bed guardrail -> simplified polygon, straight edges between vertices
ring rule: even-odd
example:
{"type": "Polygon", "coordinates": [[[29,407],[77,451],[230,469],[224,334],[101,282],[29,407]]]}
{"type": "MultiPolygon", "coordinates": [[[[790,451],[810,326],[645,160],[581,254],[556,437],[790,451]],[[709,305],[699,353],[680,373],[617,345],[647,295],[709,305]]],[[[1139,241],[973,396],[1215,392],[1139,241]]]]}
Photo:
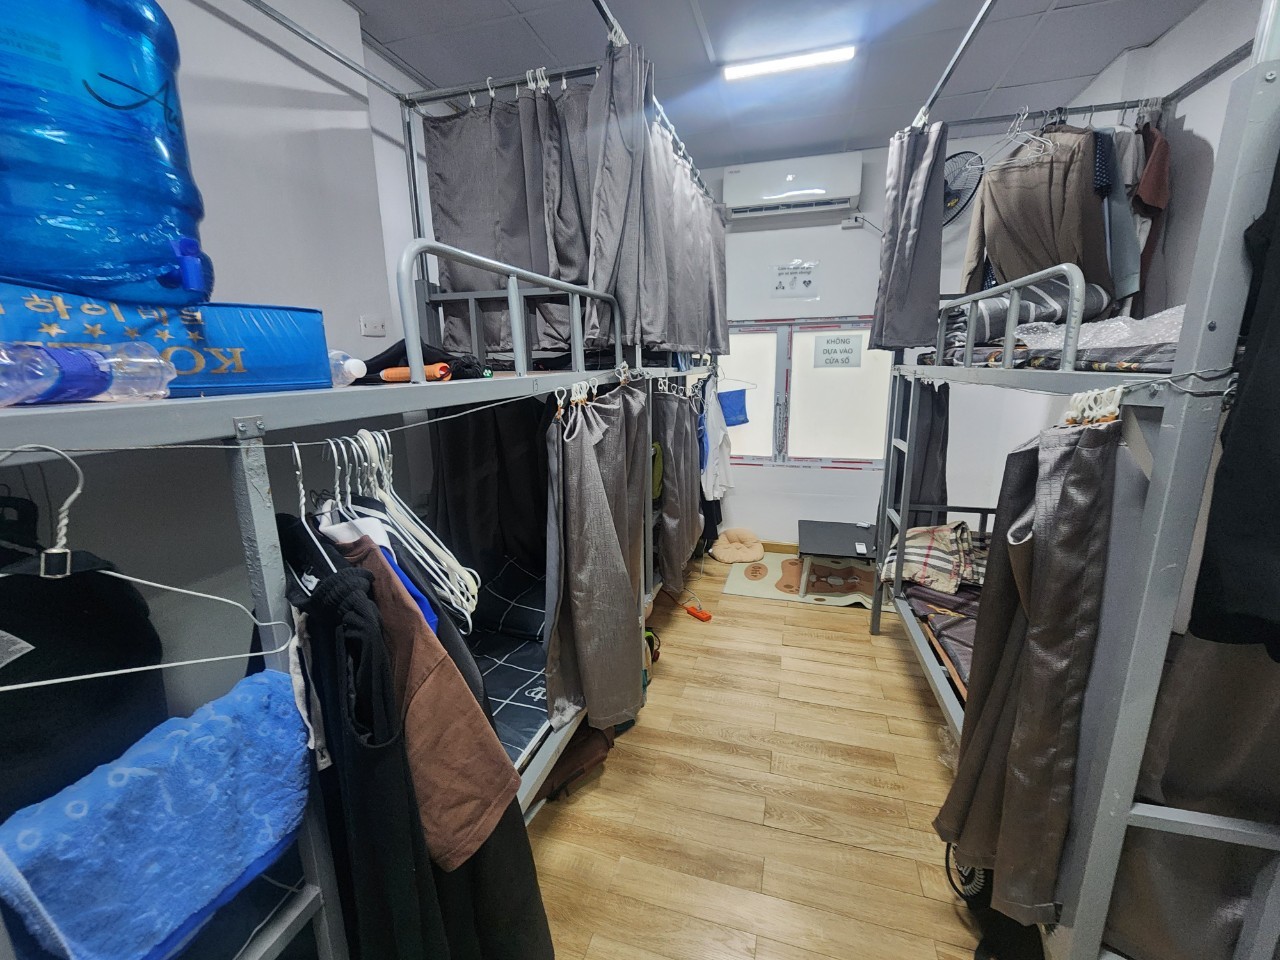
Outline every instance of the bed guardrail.
{"type": "Polygon", "coordinates": [[[1059,370],[1074,371],[1085,302],[1086,286],[1082,271],[1074,264],[1064,263],[979,292],[949,301],[940,308],[939,330],[936,346],[935,364],[942,366],[946,355],[947,316],[957,308],[968,307],[962,366],[973,367],[974,342],[980,301],[1008,295],[1010,299],[1004,334],[1001,368],[1012,369],[1017,342],[1016,333],[1023,289],[1049,279],[1060,278],[1067,280],[1069,289],[1066,319],[1064,325],[1063,350],[1059,370]]]}
{"type": "MultiPolygon", "coordinates": [[[[610,315],[616,329],[620,316],[618,304],[613,295],[543,275],[425,238],[412,240],[401,255],[397,270],[397,286],[411,383],[425,383],[426,379],[421,346],[420,323],[415,286],[417,267],[425,254],[474,267],[506,278],[506,295],[516,376],[528,376],[530,352],[526,331],[526,297],[532,295],[548,296],[548,290],[569,296],[572,368],[576,372],[585,372],[585,362],[582,299],[587,298],[605,302],[611,307],[610,315]],[[537,289],[521,288],[520,281],[536,285],[537,289]]],[[[475,302],[487,296],[473,294],[469,296],[473,335],[479,350],[484,332],[479,329],[475,302]]],[[[621,332],[615,336],[616,365],[621,366],[625,358],[621,332]]]]}

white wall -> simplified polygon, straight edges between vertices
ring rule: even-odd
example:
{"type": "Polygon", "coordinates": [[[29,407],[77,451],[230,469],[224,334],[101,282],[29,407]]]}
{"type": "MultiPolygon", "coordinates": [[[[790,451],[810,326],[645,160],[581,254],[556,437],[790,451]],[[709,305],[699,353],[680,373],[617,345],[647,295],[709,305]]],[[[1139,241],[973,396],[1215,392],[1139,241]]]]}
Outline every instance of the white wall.
{"type": "MultiPolygon", "coordinates": [[[[1153,265],[1147,289],[1147,304],[1149,312],[1185,302],[1190,273],[1231,81],[1248,67],[1247,61],[1184,100],[1161,125],[1170,145],[1172,165],[1172,200],[1164,217],[1163,238],[1153,265]]],[[[1260,9],[1259,0],[1209,0],[1147,48],[1125,52],[1108,66],[1074,102],[1084,104],[1165,96],[1253,37],[1260,9]]],[[[1095,116],[1094,125],[1118,121],[1118,116],[1095,116]]]]}
{"type": "MultiPolygon", "coordinates": [[[[730,321],[870,315],[874,309],[879,274],[880,234],[876,229],[842,230],[835,220],[810,227],[811,221],[779,218],[753,222],[745,232],[735,223],[726,241],[730,321]],[[821,260],[825,294],[817,301],[771,299],[760,275],[775,263],[784,263],[794,258],[821,260]]],[[[767,540],[794,544],[800,518],[872,522],[875,518],[883,476],[883,469],[816,469],[808,466],[735,466],[733,489],[724,497],[725,526],[745,526],[767,540]]],[[[972,506],[995,505],[1004,453],[1059,418],[1058,404],[1039,394],[1011,394],[993,388],[953,386],[950,428],[949,499],[972,506]]],[[[861,213],[878,228],[883,222],[887,149],[865,150],[861,213]]],[[[958,292],[969,223],[967,212],[944,229],[942,291],[958,292]]],[[[985,148],[993,137],[953,139],[948,153],[985,148]]],[[[709,171],[709,183],[719,172],[709,171]]]]}

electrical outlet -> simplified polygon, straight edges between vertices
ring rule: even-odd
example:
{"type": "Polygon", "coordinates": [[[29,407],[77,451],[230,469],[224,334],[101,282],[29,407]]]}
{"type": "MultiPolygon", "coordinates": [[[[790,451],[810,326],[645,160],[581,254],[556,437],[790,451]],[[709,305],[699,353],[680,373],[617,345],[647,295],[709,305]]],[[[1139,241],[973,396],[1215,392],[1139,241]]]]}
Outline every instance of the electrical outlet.
{"type": "Polygon", "coordinates": [[[387,336],[386,325],[385,319],[376,315],[361,315],[360,320],[360,331],[362,336],[369,337],[383,337],[387,336]]]}

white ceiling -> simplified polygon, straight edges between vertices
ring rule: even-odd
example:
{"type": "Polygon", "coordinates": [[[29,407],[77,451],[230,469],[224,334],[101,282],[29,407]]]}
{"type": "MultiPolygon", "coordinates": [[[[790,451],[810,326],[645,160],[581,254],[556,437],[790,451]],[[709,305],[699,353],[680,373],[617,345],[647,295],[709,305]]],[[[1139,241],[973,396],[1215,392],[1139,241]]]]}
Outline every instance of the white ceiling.
{"type": "MultiPolygon", "coordinates": [[[[704,167],[878,146],[912,120],[981,5],[981,0],[608,0],[629,38],[655,63],[656,92],[696,162],[704,167]],[[726,83],[719,70],[725,63],[794,53],[849,43],[860,48],[852,63],[726,83]]],[[[1203,0],[999,0],[932,112],[934,119],[956,119],[1014,112],[1024,104],[1043,110],[1066,103],[1123,50],[1151,43],[1203,0]]],[[[350,0],[361,12],[364,32],[432,86],[452,86],[523,73],[528,68],[586,63],[602,57],[607,34],[591,0],[350,0]]]]}

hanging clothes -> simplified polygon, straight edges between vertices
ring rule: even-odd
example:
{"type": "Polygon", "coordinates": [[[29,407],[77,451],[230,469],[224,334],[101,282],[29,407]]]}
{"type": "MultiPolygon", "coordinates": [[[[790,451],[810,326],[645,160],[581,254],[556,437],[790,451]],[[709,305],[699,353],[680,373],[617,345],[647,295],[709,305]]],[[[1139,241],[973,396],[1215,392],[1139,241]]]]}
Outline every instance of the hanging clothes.
{"type": "Polygon", "coordinates": [[[1133,194],[1133,208],[1146,221],[1145,229],[1140,228],[1142,285],[1145,289],[1158,244],[1163,216],[1171,200],[1171,161],[1169,143],[1157,127],[1150,122],[1145,122],[1138,133],[1142,141],[1146,160],[1141,177],[1133,194]]]}
{"type": "Polygon", "coordinates": [[[703,495],[708,501],[720,501],[733,485],[731,470],[732,448],[718,394],[718,378],[713,375],[703,380],[702,405],[707,452],[706,462],[701,475],[701,484],[703,495]]]}
{"type": "Polygon", "coordinates": [[[889,146],[884,227],[881,243],[880,277],[869,345],[873,349],[892,349],[925,346],[936,342],[941,274],[943,220],[946,206],[944,172],[947,142],[947,124],[939,122],[922,131],[911,127],[894,135],[889,146]]]}
{"type": "MultiPolygon", "coordinates": [[[[0,593],[0,686],[158,664],[164,653],[145,600],[132,584],[97,572],[115,569],[108,561],[78,550],[73,557],[75,575],[57,579],[39,577],[39,559],[31,553],[0,547],[0,593]]],[[[158,670],[0,694],[0,783],[0,823],[20,809],[43,801],[120,755],[169,717],[164,684],[158,670]]]]}
{"type": "Polygon", "coordinates": [[[518,790],[520,779],[493,731],[440,642],[428,628],[420,612],[374,542],[366,536],[352,543],[337,544],[340,552],[354,566],[372,573],[372,596],[382,618],[383,634],[391,663],[391,681],[403,719],[404,745],[425,842],[433,860],[448,872],[470,858],[486,840],[518,790]]]}
{"type": "Polygon", "coordinates": [[[1280,587],[1280,550],[1276,549],[1280,525],[1267,509],[1259,509],[1272,498],[1280,460],[1280,402],[1270,372],[1280,360],[1280,247],[1275,232],[1280,219],[1280,163],[1274,173],[1266,210],[1245,232],[1245,249],[1252,266],[1251,283],[1240,333],[1245,339],[1236,392],[1222,435],[1222,454],[1214,478],[1203,556],[1196,585],[1190,628],[1197,637],[1221,643],[1261,643],[1272,659],[1280,663],[1280,615],[1269,601],[1280,587]]]}
{"type": "Polygon", "coordinates": [[[956,777],[934,825],[941,838],[955,844],[958,863],[995,871],[991,906],[1022,924],[1057,922],[1055,896],[1058,867],[1069,823],[1084,690],[1093,658],[1106,573],[1115,463],[1121,425],[1115,423],[1048,430],[1008,455],[999,499],[980,605],[956,777]]]}
{"type": "Polygon", "coordinates": [[[334,764],[319,775],[349,950],[355,960],[411,960],[426,956],[448,957],[448,945],[416,803],[404,742],[403,722],[394,691],[391,662],[383,639],[381,615],[372,597],[373,574],[348,567],[328,575],[315,586],[310,597],[291,592],[291,600],[307,614],[302,627],[314,668],[313,682],[321,700],[326,740],[334,764]]]}
{"type": "MultiPolygon", "coordinates": [[[[1107,147],[1099,153],[1099,157],[1105,156],[1109,186],[1104,199],[1104,218],[1107,235],[1109,264],[1115,287],[1114,296],[1117,301],[1133,296],[1141,289],[1141,250],[1133,217],[1129,196],[1128,179],[1132,174],[1121,167],[1121,156],[1116,137],[1121,131],[1101,130],[1096,133],[1098,144],[1106,143],[1107,147]]],[[[1126,168],[1132,164],[1133,151],[1131,146],[1125,156],[1126,168]]]]}
{"type": "Polygon", "coordinates": [[[645,393],[625,384],[600,398],[574,407],[554,423],[547,434],[551,481],[548,486],[547,581],[547,692],[552,725],[561,726],[581,708],[588,710],[588,723],[599,729],[634,720],[643,700],[643,645],[637,620],[643,580],[645,469],[649,434],[645,393]]]}
{"type": "Polygon", "coordinates": [[[684,588],[684,569],[698,541],[702,528],[700,506],[702,493],[698,463],[697,415],[692,402],[687,398],[654,390],[653,435],[663,452],[663,481],[656,549],[659,573],[665,589],[679,593],[684,588]]]}
{"type": "Polygon", "coordinates": [[[1016,149],[1007,162],[985,172],[976,199],[962,276],[966,294],[982,291],[984,263],[988,259],[1000,284],[1064,263],[1073,263],[1082,269],[1086,282],[1099,284],[1110,296],[1115,290],[1107,260],[1106,238],[1102,209],[1095,192],[1096,158],[1093,131],[1058,125],[1039,134],[1053,143],[1055,149],[1041,156],[1034,156],[1035,144],[1016,149]]]}

